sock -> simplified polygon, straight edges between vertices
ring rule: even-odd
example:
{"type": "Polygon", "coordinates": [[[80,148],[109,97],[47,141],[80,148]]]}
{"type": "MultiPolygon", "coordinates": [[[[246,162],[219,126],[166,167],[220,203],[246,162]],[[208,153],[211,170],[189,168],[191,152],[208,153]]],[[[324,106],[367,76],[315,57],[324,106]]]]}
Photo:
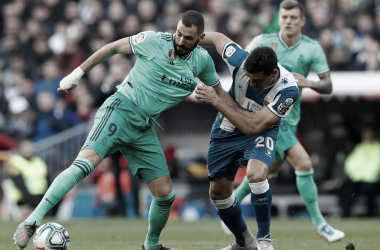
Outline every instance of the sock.
{"type": "Polygon", "coordinates": [[[257,238],[271,238],[270,231],[271,210],[272,200],[272,193],[270,189],[269,184],[267,180],[256,183],[249,183],[252,192],[251,195],[251,203],[254,209],[257,224],[258,228],[257,238]]]}
{"type": "Polygon", "coordinates": [[[171,194],[163,198],[159,198],[153,197],[150,208],[149,213],[149,226],[147,235],[145,241],[151,250],[156,249],[156,245],[159,244],[159,238],[162,230],[165,226],[167,222],[173,202],[174,203],[175,195],[173,191],[171,194]]]}
{"type": "Polygon", "coordinates": [[[313,178],[313,173],[314,173],[313,169],[308,170],[310,171],[305,172],[299,171],[295,171],[297,187],[300,194],[304,200],[307,209],[310,215],[315,228],[318,228],[321,224],[325,222],[325,220],[321,213],[319,209],[317,200],[318,194],[317,187],[313,178]]]}
{"type": "Polygon", "coordinates": [[[238,201],[241,203],[244,198],[249,194],[251,193],[251,191],[247,177],[245,177],[241,183],[236,189],[234,192],[235,195],[238,201]]]}
{"type": "Polygon", "coordinates": [[[240,246],[243,247],[253,242],[254,238],[247,226],[241,214],[241,209],[240,204],[233,194],[230,197],[224,200],[213,200],[213,202],[218,211],[218,215],[225,224],[235,236],[236,243],[240,246]]]}
{"type": "Polygon", "coordinates": [[[85,178],[90,172],[94,170],[92,163],[86,159],[82,158],[77,158],[70,167],[65,170],[58,175],[48,189],[43,198],[39,204],[36,208],[25,221],[28,222],[33,222],[35,221],[38,225],[42,220],[42,219],[50,209],[62,199],[74,186],[78,182],[85,178]]]}

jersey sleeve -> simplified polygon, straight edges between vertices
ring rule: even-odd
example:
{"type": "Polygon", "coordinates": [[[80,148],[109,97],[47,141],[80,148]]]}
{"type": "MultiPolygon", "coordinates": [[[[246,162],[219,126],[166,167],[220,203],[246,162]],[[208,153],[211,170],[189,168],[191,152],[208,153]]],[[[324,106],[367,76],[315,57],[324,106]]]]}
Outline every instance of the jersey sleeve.
{"type": "Polygon", "coordinates": [[[145,31],[129,37],[131,38],[129,38],[130,45],[132,49],[133,54],[140,56],[143,56],[149,58],[153,58],[158,49],[160,45],[159,41],[160,37],[159,33],[151,31],[145,31]]]}
{"type": "Polygon", "coordinates": [[[256,36],[246,47],[245,50],[249,51],[249,52],[256,48],[261,46],[261,43],[260,45],[261,41],[262,35],[258,35],[260,36],[256,36]]]}
{"type": "Polygon", "coordinates": [[[290,87],[280,90],[277,95],[274,101],[266,106],[268,107],[268,108],[272,113],[281,118],[285,118],[290,112],[295,102],[297,101],[299,93],[298,88],[295,86],[290,86],[290,87]]]}
{"type": "Polygon", "coordinates": [[[219,77],[216,72],[214,63],[210,55],[207,52],[207,54],[202,62],[202,69],[197,76],[203,83],[209,86],[216,86],[218,83],[219,85],[219,77]]]}
{"type": "Polygon", "coordinates": [[[241,48],[240,46],[235,43],[232,42],[230,43],[225,44],[221,54],[223,59],[227,64],[231,72],[232,73],[235,69],[236,68],[241,66],[244,61],[247,57],[249,53],[241,48]]]}
{"type": "Polygon", "coordinates": [[[318,42],[314,55],[315,55],[314,59],[312,63],[312,66],[318,75],[319,74],[324,73],[330,71],[325,54],[322,48],[318,42]]]}

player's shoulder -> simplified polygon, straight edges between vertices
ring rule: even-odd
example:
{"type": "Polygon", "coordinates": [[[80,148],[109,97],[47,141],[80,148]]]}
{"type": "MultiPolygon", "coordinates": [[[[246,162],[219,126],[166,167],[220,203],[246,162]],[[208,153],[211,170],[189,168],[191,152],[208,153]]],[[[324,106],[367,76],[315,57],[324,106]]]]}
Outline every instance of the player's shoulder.
{"type": "Polygon", "coordinates": [[[174,35],[170,33],[164,32],[157,32],[158,36],[161,40],[165,42],[172,43],[174,40],[174,35]]]}
{"type": "Polygon", "coordinates": [[[319,46],[319,42],[318,41],[311,38],[306,35],[302,34],[301,41],[304,43],[308,43],[310,45],[319,46]]]}
{"type": "Polygon", "coordinates": [[[278,33],[264,33],[256,37],[262,41],[268,41],[279,40],[279,36],[278,33]]]}
{"type": "Polygon", "coordinates": [[[283,67],[282,66],[279,62],[278,64],[278,67],[280,71],[280,78],[277,84],[279,88],[279,89],[292,88],[298,88],[297,85],[294,75],[283,67]]]}

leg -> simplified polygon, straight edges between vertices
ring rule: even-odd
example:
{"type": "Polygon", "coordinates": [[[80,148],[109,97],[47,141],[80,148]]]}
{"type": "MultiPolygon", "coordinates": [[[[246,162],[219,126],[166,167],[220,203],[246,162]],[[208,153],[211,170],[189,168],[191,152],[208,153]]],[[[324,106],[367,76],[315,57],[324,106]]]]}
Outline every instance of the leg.
{"type": "Polygon", "coordinates": [[[250,159],[248,163],[247,170],[247,176],[252,193],[251,194],[251,202],[255,212],[256,216],[256,220],[258,225],[258,229],[257,238],[271,238],[270,233],[271,208],[272,202],[272,194],[270,189],[269,184],[266,178],[269,169],[268,165],[261,161],[256,159],[250,159]]]}
{"type": "Polygon", "coordinates": [[[237,200],[233,194],[233,181],[219,175],[212,178],[210,184],[210,189],[209,191],[210,197],[218,211],[218,214],[221,219],[234,235],[236,240],[229,246],[225,248],[226,250],[231,249],[256,249],[255,241],[253,236],[249,230],[243,218],[242,219],[240,204],[237,200]]]}
{"type": "Polygon", "coordinates": [[[333,228],[327,224],[319,209],[317,200],[318,194],[318,190],[313,178],[313,172],[311,161],[309,156],[305,150],[300,144],[296,144],[287,151],[287,159],[294,168],[295,170],[297,186],[299,192],[303,199],[311,217],[318,234],[329,242],[334,242],[342,239],[346,235],[342,232],[333,228]]]}

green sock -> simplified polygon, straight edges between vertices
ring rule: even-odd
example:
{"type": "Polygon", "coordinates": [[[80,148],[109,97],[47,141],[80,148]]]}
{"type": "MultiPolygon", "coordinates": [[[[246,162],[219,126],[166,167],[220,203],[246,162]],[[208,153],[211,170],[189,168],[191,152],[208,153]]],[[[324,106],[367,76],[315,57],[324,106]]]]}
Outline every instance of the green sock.
{"type": "Polygon", "coordinates": [[[78,182],[85,178],[94,168],[90,161],[86,159],[82,158],[77,158],[70,167],[65,170],[57,176],[45,194],[43,198],[37,207],[25,221],[28,222],[34,222],[35,220],[38,225],[42,220],[42,219],[50,209],[62,199],[74,186],[78,182]]]}
{"type": "Polygon", "coordinates": [[[235,196],[240,203],[247,195],[251,193],[251,189],[249,185],[249,182],[246,176],[241,183],[236,189],[234,192],[235,196]]]}
{"type": "Polygon", "coordinates": [[[173,191],[171,194],[163,198],[159,198],[153,197],[150,208],[149,213],[149,225],[148,232],[146,238],[146,242],[150,249],[151,250],[155,250],[158,243],[159,245],[159,238],[162,230],[165,226],[167,222],[169,216],[172,203],[174,203],[175,195],[173,191]]]}
{"type": "Polygon", "coordinates": [[[318,192],[317,187],[313,178],[313,173],[314,173],[313,169],[308,170],[310,171],[305,172],[299,171],[295,171],[297,187],[300,194],[304,200],[305,204],[310,215],[313,223],[316,228],[326,221],[325,220],[321,213],[319,209],[317,200],[318,192]]]}

